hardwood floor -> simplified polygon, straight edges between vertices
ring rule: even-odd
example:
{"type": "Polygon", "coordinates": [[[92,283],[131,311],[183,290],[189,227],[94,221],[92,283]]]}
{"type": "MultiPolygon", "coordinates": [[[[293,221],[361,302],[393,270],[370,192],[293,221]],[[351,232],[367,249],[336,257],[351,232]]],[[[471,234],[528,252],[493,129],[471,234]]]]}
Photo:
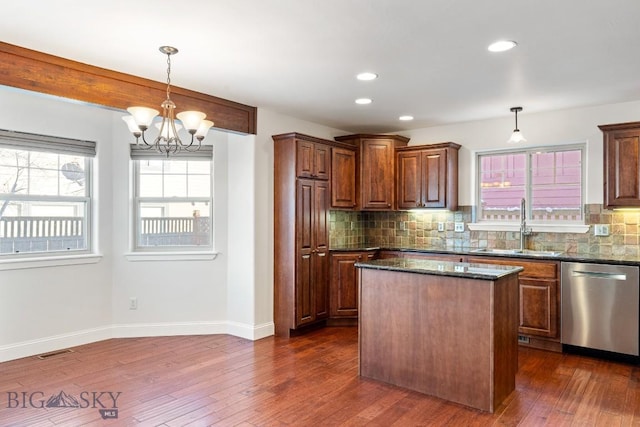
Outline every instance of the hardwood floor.
{"type": "MultiPolygon", "coordinates": [[[[34,357],[0,363],[0,426],[78,426],[83,425],[204,426],[208,425],[237,426],[488,426],[492,425],[551,426],[640,426],[640,367],[584,357],[520,348],[516,389],[493,415],[375,381],[358,377],[357,330],[349,327],[330,327],[286,340],[270,337],[254,342],[231,336],[198,336],[115,339],[74,348],[72,353],[56,355],[43,360],[34,357]],[[80,407],[38,408],[63,390],[67,404],[75,398],[80,407]],[[107,411],[115,407],[118,419],[103,419],[99,409],[107,411]]],[[[106,411],[103,416],[115,415],[106,411]]]]}

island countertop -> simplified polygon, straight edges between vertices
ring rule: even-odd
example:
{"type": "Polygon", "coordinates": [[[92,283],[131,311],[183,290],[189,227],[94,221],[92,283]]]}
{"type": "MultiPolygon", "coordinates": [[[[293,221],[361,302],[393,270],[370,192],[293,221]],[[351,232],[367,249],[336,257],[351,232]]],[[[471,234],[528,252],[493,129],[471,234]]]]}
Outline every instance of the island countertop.
{"type": "Polygon", "coordinates": [[[522,267],[502,265],[497,265],[473,263],[461,263],[437,260],[426,260],[403,258],[390,258],[356,263],[355,266],[359,268],[396,271],[412,273],[435,275],[459,277],[468,279],[489,280],[496,280],[505,276],[523,271],[522,267]]]}

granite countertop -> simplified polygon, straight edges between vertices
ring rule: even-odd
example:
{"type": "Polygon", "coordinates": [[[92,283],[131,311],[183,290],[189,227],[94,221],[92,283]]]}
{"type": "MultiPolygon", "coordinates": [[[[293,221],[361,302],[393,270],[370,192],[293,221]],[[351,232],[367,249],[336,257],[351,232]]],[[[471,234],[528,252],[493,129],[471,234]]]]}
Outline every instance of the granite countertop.
{"type": "Polygon", "coordinates": [[[375,260],[364,262],[359,262],[354,265],[357,267],[362,268],[424,274],[446,276],[460,277],[464,278],[482,280],[496,280],[502,277],[522,271],[522,267],[486,264],[464,263],[457,263],[445,261],[427,260],[400,258],[388,258],[390,259],[375,260]]]}
{"type": "Polygon", "coordinates": [[[442,254],[498,257],[532,259],[539,259],[559,261],[611,264],[640,266],[640,256],[611,255],[589,254],[561,253],[557,255],[550,255],[540,254],[540,255],[505,253],[480,252],[475,248],[448,249],[444,250],[419,247],[387,247],[359,244],[361,245],[347,245],[336,247],[331,247],[330,250],[334,252],[349,251],[370,251],[381,250],[407,252],[411,252],[425,254],[442,254]]]}

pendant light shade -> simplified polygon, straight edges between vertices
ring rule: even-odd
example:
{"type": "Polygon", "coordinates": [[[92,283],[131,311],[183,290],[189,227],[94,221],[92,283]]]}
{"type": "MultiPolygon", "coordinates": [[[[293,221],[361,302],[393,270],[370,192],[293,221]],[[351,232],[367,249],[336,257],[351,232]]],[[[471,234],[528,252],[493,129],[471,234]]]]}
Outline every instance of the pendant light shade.
{"type": "Polygon", "coordinates": [[[510,111],[515,113],[515,128],[511,136],[507,142],[510,143],[522,143],[527,142],[527,141],[518,128],[518,124],[517,119],[518,112],[522,111],[523,107],[511,107],[510,111]]]}

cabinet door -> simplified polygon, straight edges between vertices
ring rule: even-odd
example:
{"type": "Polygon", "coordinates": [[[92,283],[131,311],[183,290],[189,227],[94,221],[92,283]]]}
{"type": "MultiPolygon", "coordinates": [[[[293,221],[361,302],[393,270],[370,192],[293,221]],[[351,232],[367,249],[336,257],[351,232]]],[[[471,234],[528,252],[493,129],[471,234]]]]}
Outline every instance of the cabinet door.
{"type": "Polygon", "coordinates": [[[421,198],[421,155],[419,151],[399,152],[397,158],[398,177],[397,186],[398,209],[408,209],[420,207],[422,203],[421,198]]]}
{"type": "Polygon", "coordinates": [[[312,178],[314,173],[314,143],[302,140],[296,140],[296,176],[302,178],[312,178]]]}
{"type": "Polygon", "coordinates": [[[435,150],[426,150],[422,152],[421,161],[421,176],[422,180],[421,187],[422,191],[421,198],[422,202],[421,206],[429,208],[445,208],[447,202],[446,198],[447,160],[447,151],[444,149],[439,149],[435,150]]]}
{"type": "Polygon", "coordinates": [[[639,129],[611,131],[605,134],[605,199],[606,207],[635,207],[640,206],[640,128],[639,129]]]}
{"type": "Polygon", "coordinates": [[[358,313],[358,272],[355,263],[363,260],[363,255],[360,253],[334,253],[331,257],[331,286],[330,284],[331,306],[330,315],[335,318],[340,317],[357,317],[358,313]]]}
{"type": "Polygon", "coordinates": [[[314,181],[314,205],[313,203],[314,217],[313,228],[314,232],[312,256],[313,280],[312,279],[313,293],[314,315],[316,320],[328,317],[329,313],[329,258],[328,254],[329,244],[329,213],[330,191],[328,182],[324,181],[314,181]]]}
{"type": "Polygon", "coordinates": [[[314,287],[314,264],[313,260],[314,240],[314,213],[315,181],[306,179],[297,180],[296,203],[296,248],[297,256],[295,294],[295,326],[300,326],[315,320],[314,287]]]}
{"type": "Polygon", "coordinates": [[[520,277],[519,282],[519,287],[520,299],[519,332],[523,334],[554,338],[558,338],[558,298],[557,296],[558,284],[557,280],[551,280],[529,279],[520,277]]]}
{"type": "Polygon", "coordinates": [[[351,150],[333,147],[331,151],[331,207],[341,209],[353,209],[357,207],[356,168],[356,154],[355,150],[351,150]]]}
{"type": "Polygon", "coordinates": [[[394,146],[393,141],[376,139],[368,140],[364,139],[361,145],[361,179],[362,209],[383,210],[389,210],[393,208],[395,187],[394,184],[394,146]]]}
{"type": "Polygon", "coordinates": [[[314,170],[313,175],[316,179],[327,180],[330,178],[331,162],[331,150],[329,146],[321,144],[314,144],[314,170]]]}
{"type": "Polygon", "coordinates": [[[301,140],[296,140],[296,176],[300,178],[312,178],[328,180],[330,175],[330,147],[326,145],[314,143],[309,141],[301,140]]]}

